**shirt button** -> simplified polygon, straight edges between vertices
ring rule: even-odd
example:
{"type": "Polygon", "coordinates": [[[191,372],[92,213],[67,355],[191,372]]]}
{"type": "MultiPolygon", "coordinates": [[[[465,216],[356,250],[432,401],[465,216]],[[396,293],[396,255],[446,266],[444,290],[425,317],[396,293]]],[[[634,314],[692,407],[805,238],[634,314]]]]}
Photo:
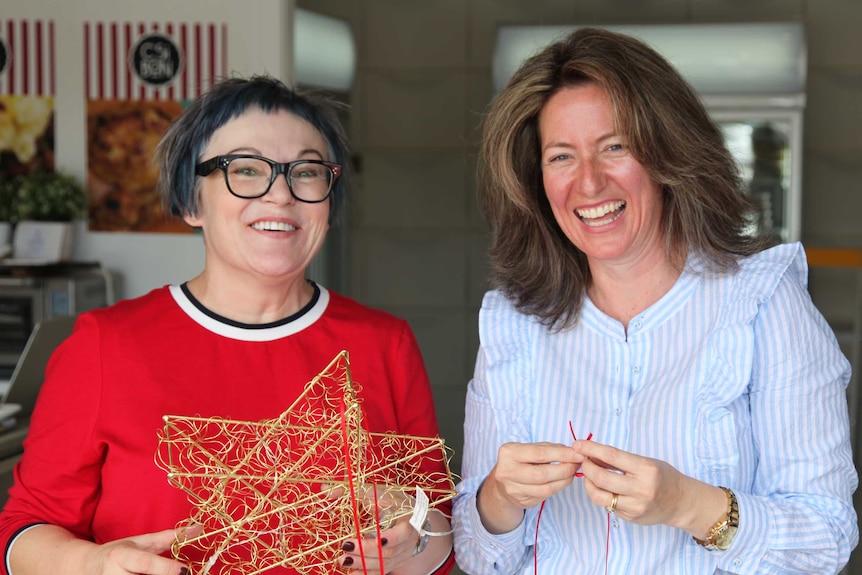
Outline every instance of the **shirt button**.
{"type": "Polygon", "coordinates": [[[636,329],[641,327],[641,323],[642,322],[638,321],[633,324],[634,329],[635,327],[636,329]]]}
{"type": "Polygon", "coordinates": [[[614,528],[618,528],[619,527],[619,523],[617,519],[613,520],[612,524],[614,528]]]}
{"type": "Polygon", "coordinates": [[[619,407],[618,407],[614,409],[614,414],[618,416],[621,415],[622,411],[623,410],[619,407]]]}
{"type": "Polygon", "coordinates": [[[636,366],[633,368],[633,372],[636,374],[640,373],[641,369],[640,366],[636,366]]]}

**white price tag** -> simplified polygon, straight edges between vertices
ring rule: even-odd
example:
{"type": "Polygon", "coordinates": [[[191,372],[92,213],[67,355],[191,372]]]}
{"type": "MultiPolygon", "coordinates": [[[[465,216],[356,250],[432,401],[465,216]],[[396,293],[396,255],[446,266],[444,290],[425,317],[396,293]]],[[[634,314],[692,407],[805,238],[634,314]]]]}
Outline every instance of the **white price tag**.
{"type": "Polygon", "coordinates": [[[409,521],[420,536],[424,535],[426,533],[423,528],[425,524],[429,507],[429,498],[420,487],[416,486],[416,491],[413,512],[409,521]]]}

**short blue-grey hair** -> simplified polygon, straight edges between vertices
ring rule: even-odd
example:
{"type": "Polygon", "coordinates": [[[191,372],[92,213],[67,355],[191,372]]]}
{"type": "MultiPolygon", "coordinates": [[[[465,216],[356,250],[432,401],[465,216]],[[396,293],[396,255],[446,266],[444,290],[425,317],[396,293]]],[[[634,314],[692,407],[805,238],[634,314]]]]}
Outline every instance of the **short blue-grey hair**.
{"type": "Polygon", "coordinates": [[[270,76],[257,75],[249,78],[232,78],[220,81],[183,111],[166,132],[155,151],[155,162],[159,169],[158,188],[168,213],[177,217],[198,215],[199,206],[198,189],[195,172],[195,165],[203,160],[200,156],[215,132],[224,125],[253,107],[267,113],[286,111],[308,122],[320,133],[326,144],[329,157],[323,159],[342,165],[342,176],[335,182],[330,198],[329,224],[336,223],[343,208],[349,161],[349,145],[338,113],[345,106],[321,92],[292,89],[279,80],[270,76]]]}

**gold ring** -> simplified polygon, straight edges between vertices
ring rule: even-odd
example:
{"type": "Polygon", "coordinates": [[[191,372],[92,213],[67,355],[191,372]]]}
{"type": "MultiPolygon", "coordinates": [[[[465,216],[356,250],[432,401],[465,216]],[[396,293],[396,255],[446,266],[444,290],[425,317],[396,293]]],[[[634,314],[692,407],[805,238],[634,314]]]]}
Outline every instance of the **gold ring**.
{"type": "Polygon", "coordinates": [[[612,498],[609,506],[607,507],[606,508],[609,513],[615,513],[618,501],[618,494],[614,493],[612,493],[612,498]]]}

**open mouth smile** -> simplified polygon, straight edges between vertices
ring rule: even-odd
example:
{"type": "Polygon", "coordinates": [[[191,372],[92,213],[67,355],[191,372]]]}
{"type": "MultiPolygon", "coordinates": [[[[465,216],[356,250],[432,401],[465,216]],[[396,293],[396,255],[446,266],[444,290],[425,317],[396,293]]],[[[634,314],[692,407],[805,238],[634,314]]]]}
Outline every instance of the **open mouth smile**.
{"type": "Polygon", "coordinates": [[[626,202],[622,201],[614,201],[596,207],[576,210],[576,214],[587,226],[596,227],[609,224],[619,218],[625,210],[626,202]]]}
{"type": "Polygon", "coordinates": [[[265,231],[295,231],[296,227],[290,224],[284,222],[264,221],[256,222],[251,225],[253,229],[265,231]]]}

